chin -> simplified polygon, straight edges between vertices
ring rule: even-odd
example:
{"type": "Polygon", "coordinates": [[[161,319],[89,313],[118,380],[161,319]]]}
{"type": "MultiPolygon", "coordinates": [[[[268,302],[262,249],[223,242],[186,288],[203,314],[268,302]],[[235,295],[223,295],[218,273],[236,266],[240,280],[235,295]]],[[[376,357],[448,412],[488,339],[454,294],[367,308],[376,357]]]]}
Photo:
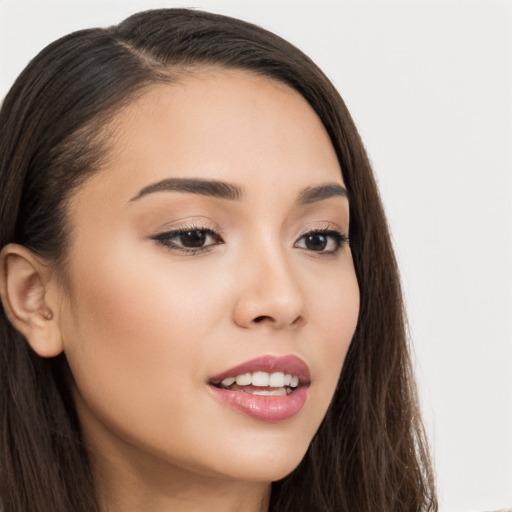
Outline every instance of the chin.
{"type": "Polygon", "coordinates": [[[255,439],[247,446],[232,446],[227,467],[223,468],[223,472],[234,478],[247,481],[271,482],[280,480],[295,470],[305,456],[310,443],[310,439],[304,440],[298,435],[291,435],[286,440],[268,439],[255,439]]]}

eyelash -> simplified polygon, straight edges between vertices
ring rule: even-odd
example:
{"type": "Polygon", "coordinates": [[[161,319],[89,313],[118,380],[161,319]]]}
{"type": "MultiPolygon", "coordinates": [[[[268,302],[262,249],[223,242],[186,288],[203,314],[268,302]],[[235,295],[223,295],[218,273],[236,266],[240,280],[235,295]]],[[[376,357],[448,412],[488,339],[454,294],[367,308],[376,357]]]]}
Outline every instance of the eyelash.
{"type": "MultiPolygon", "coordinates": [[[[336,255],[343,245],[349,243],[349,239],[347,235],[337,230],[333,229],[329,227],[322,227],[310,230],[300,236],[296,243],[295,241],[294,247],[297,247],[297,243],[302,240],[309,236],[320,235],[324,236],[330,239],[335,242],[335,247],[327,251],[323,250],[317,251],[309,249],[309,251],[319,254],[328,255],[336,255]]],[[[307,247],[299,247],[307,250],[307,247]]]]}
{"type": "Polygon", "coordinates": [[[212,246],[222,244],[224,243],[221,236],[215,231],[210,228],[202,226],[184,226],[178,229],[158,234],[152,238],[156,241],[170,250],[193,255],[203,252],[209,251],[212,246]],[[202,234],[206,237],[211,237],[215,239],[215,242],[208,245],[195,248],[191,247],[186,247],[175,242],[172,240],[177,239],[185,234],[194,232],[202,234]]]}
{"type": "MultiPolygon", "coordinates": [[[[208,252],[213,246],[223,244],[224,242],[221,236],[215,231],[210,228],[202,226],[185,226],[178,229],[158,234],[152,237],[156,242],[164,246],[169,250],[193,255],[201,253],[208,252]],[[203,236],[205,241],[209,237],[213,238],[215,242],[195,248],[182,246],[174,241],[185,234],[190,234],[194,233],[198,236],[203,236]]],[[[328,227],[313,229],[302,234],[294,244],[294,247],[301,248],[317,254],[333,255],[337,253],[343,245],[349,243],[349,239],[347,235],[341,232],[328,227]],[[318,251],[296,245],[301,241],[306,239],[307,236],[322,235],[329,239],[326,243],[330,241],[334,241],[335,247],[327,251],[323,250],[318,251]]]]}

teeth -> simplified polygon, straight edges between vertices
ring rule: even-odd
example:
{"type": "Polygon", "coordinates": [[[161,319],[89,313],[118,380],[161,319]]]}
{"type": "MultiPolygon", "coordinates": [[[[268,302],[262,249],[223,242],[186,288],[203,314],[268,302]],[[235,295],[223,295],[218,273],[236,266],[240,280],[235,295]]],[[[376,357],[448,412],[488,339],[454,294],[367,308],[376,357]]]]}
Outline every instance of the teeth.
{"type": "Polygon", "coordinates": [[[268,387],[269,385],[269,374],[266,372],[255,372],[253,373],[252,374],[252,384],[253,386],[264,387],[268,387]]]}
{"type": "Polygon", "coordinates": [[[280,372],[275,372],[270,375],[269,380],[269,386],[272,387],[277,387],[275,388],[283,387],[285,384],[284,373],[280,372]]]}
{"type": "Polygon", "coordinates": [[[266,396],[283,396],[287,395],[287,390],[283,387],[272,390],[254,390],[250,393],[253,395],[266,396]]]}
{"type": "Polygon", "coordinates": [[[250,385],[252,381],[252,377],[251,373],[245,373],[247,374],[237,375],[235,379],[237,384],[242,386],[249,385],[250,385]]]}
{"type": "MultiPolygon", "coordinates": [[[[247,386],[251,385],[257,387],[261,387],[282,388],[287,387],[296,388],[299,384],[299,378],[290,374],[285,374],[282,372],[276,372],[272,373],[257,371],[259,372],[247,373],[225,378],[221,381],[222,386],[227,388],[235,383],[240,386],[247,386]]],[[[272,391],[263,391],[254,394],[261,394],[272,393],[272,391]]]]}

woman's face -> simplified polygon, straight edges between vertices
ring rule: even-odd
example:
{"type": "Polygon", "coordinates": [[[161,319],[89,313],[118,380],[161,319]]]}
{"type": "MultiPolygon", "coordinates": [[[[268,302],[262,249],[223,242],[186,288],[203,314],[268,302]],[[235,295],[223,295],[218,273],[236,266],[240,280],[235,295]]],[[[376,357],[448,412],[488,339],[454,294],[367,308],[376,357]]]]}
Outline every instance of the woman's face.
{"type": "Polygon", "coordinates": [[[359,292],[348,243],[349,206],[338,161],[324,126],[304,99],[295,90],[244,71],[206,70],[176,84],[155,86],[116,117],[109,155],[102,169],[85,183],[71,200],[69,218],[73,235],[68,255],[67,286],[57,290],[60,295],[59,321],[65,351],[76,383],[74,392],[85,437],[95,460],[114,461],[118,468],[162,467],[189,474],[268,482],[285,476],[300,462],[331,401],[358,316],[359,292]]]}

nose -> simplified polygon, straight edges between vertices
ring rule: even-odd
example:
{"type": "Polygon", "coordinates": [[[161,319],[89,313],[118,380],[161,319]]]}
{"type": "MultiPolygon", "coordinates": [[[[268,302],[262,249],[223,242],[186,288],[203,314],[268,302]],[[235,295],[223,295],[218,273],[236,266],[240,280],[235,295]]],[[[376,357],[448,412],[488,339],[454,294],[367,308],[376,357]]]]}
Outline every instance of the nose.
{"type": "Polygon", "coordinates": [[[300,287],[296,276],[290,263],[285,256],[274,250],[266,253],[258,251],[245,258],[241,268],[237,285],[238,291],[233,314],[235,323],[241,327],[251,329],[266,325],[273,329],[296,328],[306,323],[304,294],[300,287]]]}

